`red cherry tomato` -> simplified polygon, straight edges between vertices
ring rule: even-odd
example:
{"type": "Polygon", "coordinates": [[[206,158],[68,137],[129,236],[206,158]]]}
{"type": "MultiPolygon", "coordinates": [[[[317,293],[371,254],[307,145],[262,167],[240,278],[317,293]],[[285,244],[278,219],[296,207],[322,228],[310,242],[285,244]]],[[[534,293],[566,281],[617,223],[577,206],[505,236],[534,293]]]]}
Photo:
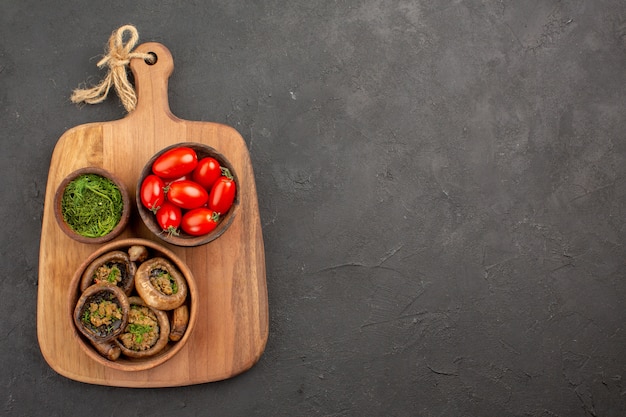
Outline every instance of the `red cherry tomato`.
{"type": "Polygon", "coordinates": [[[155,213],[157,222],[162,229],[164,231],[171,235],[177,236],[179,234],[178,227],[180,226],[182,219],[182,210],[178,207],[170,202],[165,201],[159,209],[155,213]]]}
{"type": "Polygon", "coordinates": [[[143,205],[148,209],[154,212],[156,212],[163,203],[165,199],[165,194],[164,189],[165,185],[162,179],[155,175],[148,175],[143,181],[140,190],[140,198],[143,205]]]}
{"type": "Polygon", "coordinates": [[[196,151],[188,147],[177,147],[166,151],[155,160],[152,166],[153,173],[159,177],[168,179],[177,178],[190,173],[194,170],[198,163],[196,151]]]}
{"type": "Polygon", "coordinates": [[[189,211],[183,215],[181,226],[183,231],[190,235],[197,236],[206,234],[214,230],[219,222],[219,214],[210,209],[205,207],[201,207],[189,211]]]}
{"type": "Polygon", "coordinates": [[[215,182],[221,175],[220,165],[217,160],[211,157],[206,157],[200,160],[199,160],[197,165],[192,174],[192,180],[196,182],[205,188],[205,189],[210,190],[212,186],[215,182]]]}
{"type": "Polygon", "coordinates": [[[181,208],[186,209],[194,209],[202,206],[208,201],[208,194],[206,190],[198,184],[192,181],[186,180],[172,182],[170,185],[167,192],[167,200],[181,208]]]}
{"type": "Polygon", "coordinates": [[[172,179],[164,179],[165,188],[166,187],[167,187],[172,183],[177,181],[186,180],[190,180],[190,176],[189,175],[185,175],[178,178],[172,179]]]}
{"type": "Polygon", "coordinates": [[[236,184],[231,174],[227,169],[223,168],[224,175],[219,178],[212,188],[208,200],[208,207],[213,210],[223,215],[230,209],[234,201],[236,193],[236,184]]]}

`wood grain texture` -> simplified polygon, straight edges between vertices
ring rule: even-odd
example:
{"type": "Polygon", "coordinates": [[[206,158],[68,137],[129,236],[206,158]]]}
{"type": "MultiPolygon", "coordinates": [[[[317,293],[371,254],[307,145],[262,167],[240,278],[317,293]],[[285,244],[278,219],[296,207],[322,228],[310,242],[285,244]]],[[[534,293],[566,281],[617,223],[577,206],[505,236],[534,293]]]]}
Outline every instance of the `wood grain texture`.
{"type": "Polygon", "coordinates": [[[231,127],[215,123],[180,120],[170,112],[167,95],[167,81],[173,70],[173,62],[170,52],[160,43],[145,43],[136,48],[142,52],[154,52],[159,60],[153,66],[135,58],[131,63],[138,95],[138,107],[121,120],[83,125],[70,129],[59,139],[52,156],[46,192],[40,249],[37,315],[37,334],[42,354],[53,369],[66,377],[83,382],[113,386],[150,387],[180,386],[222,380],[246,371],[256,363],[264,350],[268,335],[268,311],[264,247],[253,170],[245,142],[239,133],[231,127]],[[82,261],[100,246],[75,242],[64,234],[55,222],[53,211],[53,200],[56,189],[64,177],[74,170],[87,166],[101,167],[115,173],[130,190],[133,210],[127,229],[115,240],[133,237],[150,239],[164,245],[186,262],[196,278],[199,295],[199,312],[196,326],[186,345],[169,361],[151,370],[132,372],[110,369],[97,363],[86,355],[72,339],[71,317],[66,316],[70,280],[82,261]],[[203,246],[188,248],[165,244],[149,232],[140,219],[135,206],[134,191],[142,168],[154,153],[165,147],[180,142],[199,142],[218,149],[235,167],[239,176],[239,193],[241,208],[232,225],[220,238],[203,246]]]}

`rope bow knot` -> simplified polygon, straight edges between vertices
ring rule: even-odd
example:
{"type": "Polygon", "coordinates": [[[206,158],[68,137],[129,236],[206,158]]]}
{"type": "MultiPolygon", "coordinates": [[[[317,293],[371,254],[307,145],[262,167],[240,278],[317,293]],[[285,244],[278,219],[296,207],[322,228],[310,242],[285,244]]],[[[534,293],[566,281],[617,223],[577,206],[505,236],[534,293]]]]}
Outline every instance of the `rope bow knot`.
{"type": "Polygon", "coordinates": [[[78,103],[84,102],[90,104],[96,104],[104,101],[108,94],[112,85],[115,89],[117,94],[128,113],[135,109],[137,101],[136,94],[134,88],[127,77],[126,68],[129,64],[131,59],[140,58],[145,60],[150,63],[154,61],[154,56],[147,53],[131,52],[139,39],[137,29],[131,25],[125,25],[113,32],[109,40],[106,55],[96,64],[100,69],[107,65],[109,69],[104,79],[97,85],[91,88],[83,89],[75,89],[71,97],[71,102],[78,103]],[[130,33],[130,37],[125,44],[123,38],[126,32],[130,33]]]}

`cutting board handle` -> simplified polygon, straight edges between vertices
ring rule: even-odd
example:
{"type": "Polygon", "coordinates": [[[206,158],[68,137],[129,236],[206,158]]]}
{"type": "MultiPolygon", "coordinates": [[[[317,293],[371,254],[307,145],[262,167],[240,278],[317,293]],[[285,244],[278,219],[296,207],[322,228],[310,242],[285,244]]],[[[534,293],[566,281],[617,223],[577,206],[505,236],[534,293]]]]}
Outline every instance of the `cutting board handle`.
{"type": "Polygon", "coordinates": [[[137,107],[126,118],[139,116],[158,117],[166,116],[170,118],[176,119],[172,114],[169,107],[168,92],[168,80],[173,71],[174,67],[173,57],[168,49],[162,44],[153,42],[150,42],[139,45],[133,52],[149,53],[156,57],[156,62],[151,64],[142,59],[131,59],[130,66],[135,79],[135,87],[137,95],[137,107]]]}

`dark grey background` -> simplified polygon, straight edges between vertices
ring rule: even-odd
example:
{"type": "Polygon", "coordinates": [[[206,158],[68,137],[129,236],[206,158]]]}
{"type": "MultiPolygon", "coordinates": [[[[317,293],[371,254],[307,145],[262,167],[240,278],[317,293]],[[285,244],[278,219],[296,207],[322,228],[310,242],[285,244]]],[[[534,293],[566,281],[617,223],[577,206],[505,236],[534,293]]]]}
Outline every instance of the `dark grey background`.
{"type": "Polygon", "coordinates": [[[626,3],[622,0],[558,0],[174,1],[0,1],[0,100],[2,204],[0,359],[1,379],[0,414],[10,416],[195,416],[481,416],[602,417],[626,415],[626,107],[626,3]],[[270,311],[270,338],[262,359],[251,371],[227,381],[180,388],[134,390],[87,385],[58,376],[42,359],[36,336],[37,267],[42,210],[51,151],[65,129],[88,122],[118,119],[126,114],[115,95],[101,105],[77,107],[69,102],[70,92],[82,83],[96,83],[105,73],[95,68],[111,31],[128,22],[137,25],[141,40],[162,42],[173,52],[176,68],[169,85],[172,112],[183,119],[219,122],[233,126],[246,138],[256,175],[265,244],[270,311]]]}

